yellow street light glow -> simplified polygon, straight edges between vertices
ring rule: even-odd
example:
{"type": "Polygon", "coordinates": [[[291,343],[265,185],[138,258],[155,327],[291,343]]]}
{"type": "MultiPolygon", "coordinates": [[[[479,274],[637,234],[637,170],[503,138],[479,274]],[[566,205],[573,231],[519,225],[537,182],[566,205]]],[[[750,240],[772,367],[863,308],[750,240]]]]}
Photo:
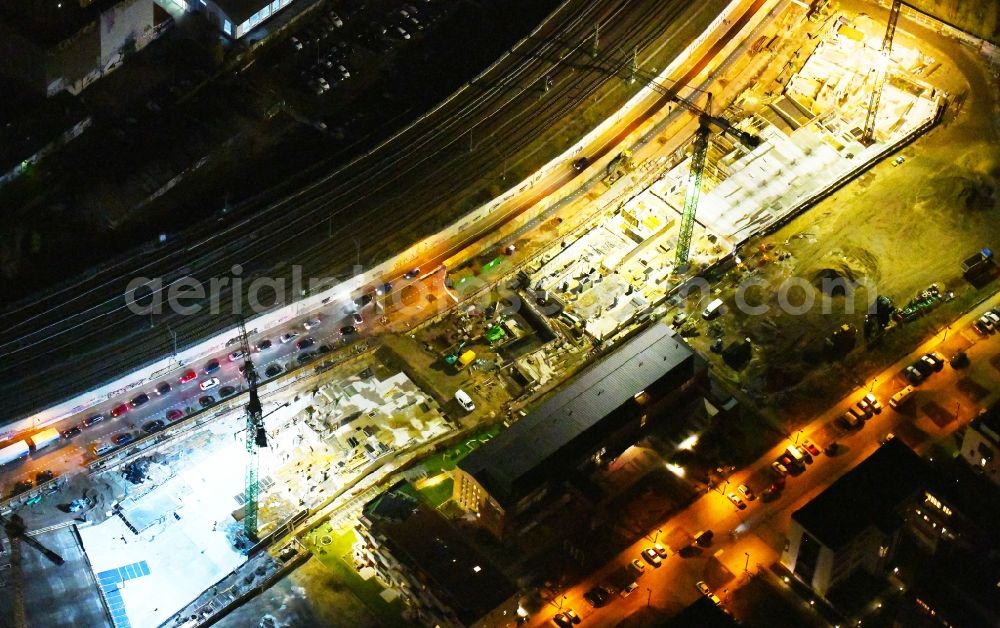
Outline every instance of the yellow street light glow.
{"type": "Polygon", "coordinates": [[[679,449],[683,449],[690,450],[694,448],[699,440],[699,434],[693,434],[682,441],[678,446],[679,449]]]}
{"type": "Polygon", "coordinates": [[[666,463],[666,469],[673,473],[679,477],[683,477],[687,474],[684,468],[678,465],[671,463],[666,463]]]}

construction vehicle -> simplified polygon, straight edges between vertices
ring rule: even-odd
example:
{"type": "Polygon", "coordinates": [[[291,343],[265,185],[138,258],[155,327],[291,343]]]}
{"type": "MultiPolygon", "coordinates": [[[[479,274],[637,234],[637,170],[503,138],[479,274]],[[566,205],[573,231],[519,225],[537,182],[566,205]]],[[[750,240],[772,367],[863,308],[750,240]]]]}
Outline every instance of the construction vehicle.
{"type": "Polygon", "coordinates": [[[473,362],[476,358],[476,352],[469,350],[467,350],[460,355],[458,359],[457,366],[459,370],[463,369],[473,362]]]}
{"type": "Polygon", "coordinates": [[[893,316],[898,322],[909,322],[927,313],[942,303],[944,298],[936,284],[932,284],[930,287],[922,291],[915,297],[908,302],[906,306],[896,311],[893,316]]]}
{"type": "Polygon", "coordinates": [[[962,270],[964,278],[972,280],[993,266],[993,254],[991,249],[985,247],[962,262],[962,270]]]}
{"type": "Polygon", "coordinates": [[[456,347],[454,351],[445,356],[444,360],[446,364],[450,366],[456,364],[458,360],[460,354],[466,343],[463,341],[456,347]]]}
{"type": "Polygon", "coordinates": [[[622,151],[613,159],[609,163],[606,169],[606,174],[603,180],[609,186],[613,185],[616,181],[633,170],[634,165],[631,159],[632,155],[631,151],[626,149],[622,151]]]}

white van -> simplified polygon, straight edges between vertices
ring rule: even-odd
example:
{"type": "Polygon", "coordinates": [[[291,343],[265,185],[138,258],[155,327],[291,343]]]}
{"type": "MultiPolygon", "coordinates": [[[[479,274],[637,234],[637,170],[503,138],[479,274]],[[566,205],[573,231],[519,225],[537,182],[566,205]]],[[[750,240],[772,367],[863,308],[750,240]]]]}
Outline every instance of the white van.
{"type": "Polygon", "coordinates": [[[716,298],[708,304],[708,306],[703,310],[702,315],[704,319],[709,320],[718,316],[723,306],[723,300],[716,298]]]}
{"type": "Polygon", "coordinates": [[[904,403],[912,394],[915,390],[914,386],[908,385],[896,393],[890,398],[889,403],[890,407],[895,408],[904,403]]]}
{"type": "Polygon", "coordinates": [[[116,448],[115,444],[104,442],[93,445],[93,453],[99,457],[104,455],[110,452],[116,448]]]}
{"type": "Polygon", "coordinates": [[[458,389],[455,393],[455,398],[464,410],[471,412],[475,410],[475,404],[469,395],[461,389],[458,389]]]}

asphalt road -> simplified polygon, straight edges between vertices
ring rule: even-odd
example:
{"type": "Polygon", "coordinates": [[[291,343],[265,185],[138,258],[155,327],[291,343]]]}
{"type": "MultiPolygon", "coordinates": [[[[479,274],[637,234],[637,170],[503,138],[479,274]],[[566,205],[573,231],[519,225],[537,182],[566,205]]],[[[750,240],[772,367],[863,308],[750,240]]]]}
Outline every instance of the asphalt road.
{"type": "MultiPolygon", "coordinates": [[[[129,433],[136,441],[148,433],[143,429],[150,421],[161,420],[165,427],[181,421],[199,410],[245,392],[246,382],[239,370],[244,359],[230,360],[227,354],[179,368],[148,385],[59,422],[53,426],[62,431],[79,425],[80,434],[60,439],[19,461],[2,466],[1,498],[7,497],[15,483],[21,480],[33,480],[40,471],[52,471],[56,476],[78,471],[81,465],[95,459],[95,447],[101,444],[113,444],[113,438],[129,433]],[[150,400],[133,408],[129,402],[144,392],[150,400]],[[129,405],[127,412],[112,418],[111,409],[123,404],[129,405]],[[159,395],[154,391],[162,382],[172,386],[169,392],[159,395]],[[88,427],[82,421],[96,415],[103,417],[88,427]],[[219,368],[208,373],[205,368],[213,361],[218,361],[219,368]],[[214,379],[219,382],[205,390],[201,385],[214,379]],[[183,413],[171,419],[167,414],[175,410],[183,413]],[[234,389],[223,397],[222,392],[228,387],[234,389]],[[205,397],[211,398],[204,406],[200,400],[205,397]]],[[[255,347],[269,339],[271,347],[253,353],[252,360],[261,382],[277,377],[322,355],[365,337],[381,313],[376,304],[372,303],[360,309],[361,324],[354,319],[355,309],[332,304],[320,312],[290,323],[282,328],[252,337],[251,342],[255,347]],[[356,332],[345,335],[340,332],[344,326],[353,326],[356,332]],[[279,338],[293,332],[295,337],[283,342],[279,338]],[[313,343],[300,348],[298,343],[311,338],[313,343]],[[305,326],[306,320],[318,320],[320,325],[305,326]]]]}
{"type": "Polygon", "coordinates": [[[700,29],[688,26],[689,20],[706,26],[715,15],[712,3],[570,0],[511,54],[409,128],[352,163],[304,184],[297,182],[223,213],[211,213],[204,223],[162,246],[152,246],[92,271],[36,299],[7,306],[0,315],[0,388],[5,400],[4,421],[9,421],[171,354],[175,338],[180,349],[235,324],[228,289],[221,294],[219,315],[187,316],[169,312],[149,318],[137,316],[125,307],[125,287],[134,276],[161,277],[165,287],[187,275],[202,280],[230,275],[233,264],[241,264],[245,287],[253,277],[290,278],[292,265],[301,265],[303,277],[347,277],[358,256],[362,264],[373,265],[403,247],[437,231],[442,224],[456,217],[447,202],[481,187],[483,174],[495,169],[503,156],[516,156],[529,146],[536,150],[539,138],[555,137],[559,123],[586,109],[591,101],[619,89],[623,70],[632,60],[627,51],[637,50],[640,60],[669,40],[671,51],[679,51],[688,42],[675,39],[681,27],[693,37],[700,29]],[[600,24],[600,53],[591,58],[594,25],[600,24]],[[553,78],[549,91],[540,89],[547,76],[553,78]]]}

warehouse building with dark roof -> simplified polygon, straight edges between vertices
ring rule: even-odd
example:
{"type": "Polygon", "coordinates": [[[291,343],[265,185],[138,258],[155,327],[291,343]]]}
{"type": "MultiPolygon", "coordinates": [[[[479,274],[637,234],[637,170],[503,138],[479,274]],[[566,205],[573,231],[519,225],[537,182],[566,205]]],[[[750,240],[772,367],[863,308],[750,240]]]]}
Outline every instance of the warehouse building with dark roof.
{"type": "Polygon", "coordinates": [[[500,538],[512,520],[546,497],[573,470],[590,457],[600,455],[613,457],[635,442],[650,418],[647,411],[654,404],[685,398],[704,369],[700,360],[689,347],[676,338],[672,329],[662,324],[656,324],[633,337],[598,363],[575,377],[536,409],[462,460],[455,471],[455,501],[466,510],[475,513],[480,524],[500,538]]]}

